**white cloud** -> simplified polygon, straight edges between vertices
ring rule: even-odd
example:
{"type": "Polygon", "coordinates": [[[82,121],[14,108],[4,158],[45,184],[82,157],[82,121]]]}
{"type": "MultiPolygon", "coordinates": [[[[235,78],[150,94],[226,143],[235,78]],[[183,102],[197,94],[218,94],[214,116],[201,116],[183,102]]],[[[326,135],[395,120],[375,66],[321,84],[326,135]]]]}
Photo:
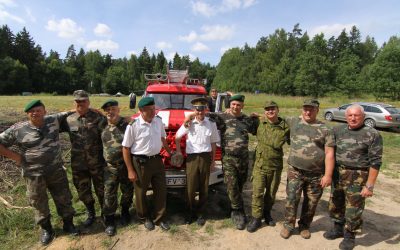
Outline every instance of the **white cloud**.
{"type": "Polygon", "coordinates": [[[234,30],[233,26],[226,26],[216,25],[214,26],[203,26],[202,29],[204,33],[200,35],[200,39],[204,41],[226,40],[230,39],[235,31],[234,30]]]}
{"type": "Polygon", "coordinates": [[[192,4],[192,10],[194,14],[199,14],[208,17],[215,15],[217,12],[215,8],[207,3],[206,3],[202,1],[194,1],[190,3],[192,4]]]}
{"type": "Polygon", "coordinates": [[[196,0],[191,2],[191,5],[193,13],[196,14],[202,15],[208,17],[214,16],[220,13],[223,13],[239,9],[244,9],[249,7],[257,3],[257,1],[255,0],[223,0],[218,4],[210,5],[212,4],[210,4],[204,0],[196,0]]]}
{"type": "Polygon", "coordinates": [[[112,34],[112,32],[108,25],[102,23],[98,23],[94,29],[94,34],[97,36],[102,37],[111,38],[112,34]]]}
{"type": "Polygon", "coordinates": [[[171,49],[173,47],[171,43],[168,43],[164,41],[159,41],[161,42],[157,42],[156,47],[161,50],[167,49],[171,49]]]}
{"type": "Polygon", "coordinates": [[[349,24],[341,24],[323,25],[315,27],[310,30],[309,35],[312,37],[318,34],[323,33],[324,33],[325,38],[327,38],[327,39],[332,36],[339,36],[343,29],[346,29],[347,34],[355,24],[357,27],[357,24],[353,23],[349,24]]]}
{"type": "Polygon", "coordinates": [[[192,42],[198,39],[198,36],[196,32],[195,31],[191,31],[187,36],[179,36],[179,40],[188,42],[192,42]]]}
{"type": "Polygon", "coordinates": [[[5,10],[8,7],[17,7],[17,5],[14,1],[10,0],[0,0],[0,22],[5,23],[9,22],[10,20],[13,21],[23,24],[25,23],[25,20],[22,18],[18,16],[14,15],[9,12],[5,10]]]}
{"type": "Polygon", "coordinates": [[[133,50],[130,51],[129,52],[128,50],[127,55],[128,60],[131,56],[132,55],[137,55],[138,54],[137,51],[133,50]]]}
{"type": "Polygon", "coordinates": [[[199,52],[201,52],[210,50],[209,47],[204,44],[200,42],[195,43],[192,47],[191,46],[192,51],[199,52]]]}
{"type": "Polygon", "coordinates": [[[9,20],[15,21],[19,23],[24,24],[25,22],[25,20],[24,19],[19,17],[15,15],[10,14],[9,12],[5,11],[0,8],[0,20],[1,22],[5,22],[5,23],[9,20]]]}
{"type": "Polygon", "coordinates": [[[30,20],[32,22],[36,22],[36,18],[32,13],[30,9],[31,8],[25,7],[25,10],[26,14],[30,20]]]}
{"type": "Polygon", "coordinates": [[[102,52],[103,53],[111,53],[111,52],[116,50],[119,48],[119,44],[113,41],[108,39],[109,40],[94,40],[90,41],[86,44],[86,48],[89,50],[98,50],[102,52]]]}
{"type": "Polygon", "coordinates": [[[171,52],[165,55],[165,56],[168,61],[172,61],[174,57],[177,52],[171,52]]]}
{"type": "Polygon", "coordinates": [[[47,23],[46,29],[50,31],[57,32],[58,36],[62,38],[70,38],[68,39],[74,38],[78,38],[84,33],[84,29],[76,24],[74,21],[68,18],[64,18],[58,21],[56,20],[49,20],[47,23]]]}
{"type": "Polygon", "coordinates": [[[16,1],[10,0],[0,0],[0,8],[3,6],[11,7],[15,7],[18,5],[14,2],[16,1]]]}
{"type": "Polygon", "coordinates": [[[201,28],[202,32],[201,34],[197,34],[195,31],[191,31],[187,36],[179,36],[179,40],[191,43],[191,42],[198,41],[210,41],[227,40],[231,39],[234,33],[234,28],[235,27],[231,26],[213,25],[215,26],[204,26],[201,28]]]}
{"type": "Polygon", "coordinates": [[[225,46],[220,48],[220,54],[222,55],[228,50],[232,48],[232,46],[228,45],[225,46]]]}

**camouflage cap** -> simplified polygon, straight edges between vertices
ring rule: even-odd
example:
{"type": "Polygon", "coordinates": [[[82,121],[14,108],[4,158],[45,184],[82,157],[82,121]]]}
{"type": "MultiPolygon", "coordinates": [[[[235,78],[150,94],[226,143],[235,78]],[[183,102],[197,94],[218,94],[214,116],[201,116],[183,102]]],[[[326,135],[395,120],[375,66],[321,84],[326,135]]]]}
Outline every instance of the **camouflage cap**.
{"type": "Polygon", "coordinates": [[[143,98],[139,101],[138,106],[140,108],[147,106],[153,105],[155,104],[154,99],[153,97],[145,97],[143,98]]]}
{"type": "Polygon", "coordinates": [[[106,101],[106,103],[105,101],[101,107],[103,110],[109,107],[114,106],[118,106],[118,101],[117,101],[113,99],[110,99],[106,101]]]}
{"type": "Polygon", "coordinates": [[[265,109],[269,108],[274,107],[278,108],[278,106],[276,102],[272,101],[267,101],[264,106],[264,110],[265,109]]]}
{"type": "Polygon", "coordinates": [[[308,106],[319,107],[320,104],[318,100],[314,99],[308,99],[304,101],[303,106],[308,106]]]}
{"type": "Polygon", "coordinates": [[[78,101],[83,100],[88,100],[89,98],[88,93],[86,91],[82,90],[77,90],[73,92],[74,99],[75,101],[80,100],[78,101]]]}
{"type": "Polygon", "coordinates": [[[231,96],[229,100],[231,103],[231,101],[235,101],[244,102],[245,98],[245,96],[240,94],[236,94],[236,95],[231,96]]]}
{"type": "Polygon", "coordinates": [[[32,100],[32,101],[25,105],[24,110],[24,112],[28,112],[31,109],[35,107],[42,106],[44,107],[44,104],[40,101],[42,100],[32,100]]]}

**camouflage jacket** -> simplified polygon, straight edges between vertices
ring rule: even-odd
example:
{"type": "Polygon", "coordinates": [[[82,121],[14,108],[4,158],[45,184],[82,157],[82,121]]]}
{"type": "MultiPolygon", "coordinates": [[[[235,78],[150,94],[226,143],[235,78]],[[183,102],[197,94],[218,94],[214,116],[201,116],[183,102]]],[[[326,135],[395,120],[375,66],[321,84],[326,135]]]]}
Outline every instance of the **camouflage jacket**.
{"type": "Polygon", "coordinates": [[[334,128],[334,133],[336,140],[336,149],[335,153],[336,157],[336,165],[343,165],[349,167],[358,168],[372,167],[379,169],[382,163],[383,142],[380,134],[374,129],[369,127],[363,126],[361,128],[353,130],[349,129],[347,124],[345,124],[334,128]]]}
{"type": "Polygon", "coordinates": [[[29,121],[20,122],[15,124],[0,134],[0,143],[6,147],[9,147],[13,145],[17,146],[21,151],[23,159],[21,164],[23,176],[40,176],[51,173],[58,168],[62,168],[63,163],[59,138],[60,124],[64,121],[68,114],[67,112],[64,112],[47,116],[44,117],[44,124],[42,127],[38,128],[30,124],[29,121]]]}
{"type": "Polygon", "coordinates": [[[257,140],[258,142],[256,152],[256,164],[260,164],[268,168],[275,169],[283,169],[283,145],[286,141],[290,145],[290,132],[288,124],[282,118],[278,117],[279,120],[277,124],[272,124],[264,117],[258,127],[257,134],[257,140]]]}
{"type": "Polygon", "coordinates": [[[221,134],[221,147],[224,154],[236,155],[240,155],[242,153],[248,153],[249,136],[248,133],[256,135],[259,122],[258,117],[250,117],[244,114],[237,117],[227,113],[209,113],[208,115],[211,119],[216,121],[217,127],[221,134]]]}
{"type": "Polygon", "coordinates": [[[317,120],[314,124],[309,124],[303,121],[301,117],[291,117],[286,119],[286,121],[289,125],[290,129],[290,151],[288,160],[288,164],[296,168],[316,173],[324,174],[325,162],[325,146],[330,147],[335,147],[335,139],[332,130],[323,123],[317,120]]]}
{"type": "Polygon", "coordinates": [[[112,124],[107,124],[103,131],[101,133],[101,137],[103,144],[103,155],[106,162],[112,165],[117,164],[123,163],[122,147],[122,143],[128,122],[121,116],[116,125],[112,124]]]}
{"type": "MultiPolygon", "coordinates": [[[[107,122],[106,117],[96,112],[89,110],[85,115],[81,117],[78,113],[74,113],[68,116],[66,120],[62,127],[62,132],[68,132],[72,146],[71,147],[71,164],[75,165],[78,163],[88,164],[92,165],[103,164],[104,162],[102,147],[101,134],[102,129],[106,126],[107,122]]],[[[81,166],[85,169],[87,167],[81,166]]]]}

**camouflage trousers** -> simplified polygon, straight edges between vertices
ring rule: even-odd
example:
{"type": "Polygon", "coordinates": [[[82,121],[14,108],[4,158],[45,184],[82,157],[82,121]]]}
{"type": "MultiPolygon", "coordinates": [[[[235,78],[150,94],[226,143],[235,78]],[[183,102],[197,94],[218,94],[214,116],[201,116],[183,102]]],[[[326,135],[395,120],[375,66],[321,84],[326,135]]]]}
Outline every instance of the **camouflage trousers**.
{"type": "Polygon", "coordinates": [[[345,225],[346,230],[353,232],[360,232],[362,224],[362,215],[365,205],[365,198],[360,194],[368,178],[368,171],[364,170],[354,170],[339,168],[339,180],[333,182],[331,195],[329,203],[329,208],[330,216],[333,220],[335,222],[345,225]]]}
{"type": "Polygon", "coordinates": [[[242,193],[243,187],[247,179],[248,173],[249,162],[249,158],[248,151],[240,155],[236,156],[225,154],[222,159],[223,166],[224,180],[225,185],[226,183],[228,195],[231,202],[231,208],[235,210],[242,209],[244,208],[242,193]]]}
{"type": "Polygon", "coordinates": [[[39,224],[43,223],[46,219],[50,217],[50,212],[48,200],[47,190],[49,191],[52,197],[56,207],[58,215],[64,218],[72,217],[76,212],[72,206],[72,196],[69,187],[67,176],[65,170],[61,167],[48,174],[40,176],[24,176],[27,188],[27,196],[30,204],[35,210],[35,222],[39,224]]]}
{"type": "Polygon", "coordinates": [[[128,178],[127,169],[124,163],[114,164],[112,165],[108,163],[104,171],[104,200],[103,215],[112,215],[116,212],[118,205],[118,187],[120,187],[121,193],[120,203],[121,207],[125,207],[129,208],[132,204],[133,196],[133,184],[128,178]]]}
{"type": "Polygon", "coordinates": [[[255,165],[253,169],[252,182],[253,189],[252,196],[252,216],[256,218],[261,218],[263,215],[263,211],[271,211],[273,205],[275,201],[276,193],[278,189],[280,182],[281,177],[282,169],[271,169],[266,166],[255,165]]]}
{"type": "Polygon", "coordinates": [[[85,169],[80,168],[78,169],[74,168],[73,162],[71,163],[72,169],[73,183],[77,190],[79,198],[86,206],[91,205],[95,203],[92,193],[92,184],[93,182],[94,189],[100,205],[100,207],[103,207],[104,199],[104,165],[99,165],[89,166],[85,169]]]}
{"type": "Polygon", "coordinates": [[[323,188],[321,187],[320,182],[322,175],[312,173],[295,168],[289,165],[288,170],[286,194],[287,192],[285,219],[284,225],[287,229],[292,230],[295,228],[296,217],[297,213],[297,210],[300,200],[302,192],[304,195],[301,212],[300,219],[298,223],[300,227],[305,228],[309,228],[312,221],[319,201],[321,197],[323,192],[323,188]]]}

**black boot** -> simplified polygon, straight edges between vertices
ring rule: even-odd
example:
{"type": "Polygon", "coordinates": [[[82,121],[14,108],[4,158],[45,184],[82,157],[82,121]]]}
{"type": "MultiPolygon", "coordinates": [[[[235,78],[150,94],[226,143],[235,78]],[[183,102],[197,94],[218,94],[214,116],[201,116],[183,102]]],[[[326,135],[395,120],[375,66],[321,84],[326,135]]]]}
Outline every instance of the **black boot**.
{"type": "Polygon", "coordinates": [[[105,226],[106,224],[105,233],[109,236],[114,236],[116,233],[116,228],[114,215],[107,215],[109,216],[105,216],[105,226]]]}
{"type": "Polygon", "coordinates": [[[42,245],[47,245],[54,239],[55,235],[55,233],[52,227],[50,220],[50,217],[40,224],[40,225],[42,229],[40,241],[41,241],[42,245]]]}
{"type": "Polygon", "coordinates": [[[269,226],[275,226],[276,224],[276,223],[273,219],[271,215],[271,212],[269,211],[264,210],[265,225],[266,223],[269,226]]]}
{"type": "Polygon", "coordinates": [[[129,224],[131,219],[130,213],[129,211],[129,207],[124,207],[126,206],[122,207],[121,212],[121,220],[120,218],[121,225],[125,225],[124,226],[129,224]]]}
{"type": "Polygon", "coordinates": [[[234,209],[233,211],[232,209],[231,216],[232,220],[238,230],[243,230],[245,228],[245,224],[246,224],[244,212],[241,210],[234,209]]]}
{"type": "Polygon", "coordinates": [[[339,249],[344,250],[352,250],[355,246],[355,234],[354,232],[350,232],[346,230],[344,232],[344,238],[339,245],[339,249]]]}
{"type": "Polygon", "coordinates": [[[334,223],[334,227],[330,230],[324,233],[323,236],[325,239],[332,240],[343,237],[344,235],[344,225],[336,222],[334,223]]]}
{"type": "Polygon", "coordinates": [[[247,231],[251,233],[257,231],[261,226],[261,218],[255,218],[253,216],[247,226],[247,231]]]}
{"type": "Polygon", "coordinates": [[[87,213],[88,215],[87,219],[83,222],[83,226],[86,227],[88,227],[92,225],[95,221],[96,217],[95,213],[95,209],[94,204],[89,204],[91,205],[86,205],[87,209],[87,213]]]}
{"type": "Polygon", "coordinates": [[[73,217],[66,217],[68,218],[63,218],[63,230],[64,232],[69,234],[70,235],[75,236],[79,235],[79,231],[75,226],[73,223],[73,217]]]}

